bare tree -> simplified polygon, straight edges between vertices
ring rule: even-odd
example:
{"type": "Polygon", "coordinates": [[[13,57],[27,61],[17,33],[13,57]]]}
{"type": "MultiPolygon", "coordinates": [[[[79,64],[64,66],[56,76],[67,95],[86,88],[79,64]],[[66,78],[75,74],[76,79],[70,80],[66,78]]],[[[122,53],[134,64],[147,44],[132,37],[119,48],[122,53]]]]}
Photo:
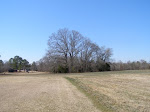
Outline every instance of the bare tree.
{"type": "Polygon", "coordinates": [[[99,52],[99,56],[101,59],[102,60],[105,62],[109,62],[110,58],[112,55],[112,49],[110,48],[105,48],[104,46],[100,48],[99,52]]]}
{"type": "Polygon", "coordinates": [[[81,52],[83,40],[83,36],[78,32],[73,30],[70,32],[69,41],[69,50],[68,54],[69,52],[70,65],[69,70],[70,72],[74,72],[74,66],[75,58],[77,58],[78,54],[81,52]]]}
{"type": "Polygon", "coordinates": [[[111,49],[102,49],[96,44],[92,42],[91,41],[91,40],[82,36],[78,31],[72,30],[71,31],[65,28],[66,29],[61,29],[54,33],[49,37],[48,44],[48,50],[44,58],[38,62],[38,66],[40,70],[41,68],[41,67],[45,65],[45,66],[42,70],[45,68],[45,70],[53,72],[78,72],[93,71],[97,71],[96,64],[101,64],[101,62],[104,66],[108,60],[109,62],[110,56],[111,58],[112,53],[111,49]],[[101,61],[96,61],[99,60],[101,61]]]}
{"type": "Polygon", "coordinates": [[[68,29],[60,29],[56,34],[54,33],[51,35],[48,41],[49,51],[47,52],[51,52],[51,55],[55,55],[55,58],[57,58],[61,59],[61,63],[64,67],[65,66],[66,69],[68,69],[68,55],[69,47],[68,45],[69,33],[68,29]]]}

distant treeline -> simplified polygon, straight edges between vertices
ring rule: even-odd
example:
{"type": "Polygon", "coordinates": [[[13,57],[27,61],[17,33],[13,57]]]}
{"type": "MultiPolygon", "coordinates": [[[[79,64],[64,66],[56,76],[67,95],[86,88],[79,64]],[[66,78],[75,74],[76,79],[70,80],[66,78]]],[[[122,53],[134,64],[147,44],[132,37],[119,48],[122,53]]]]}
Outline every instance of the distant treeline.
{"type": "Polygon", "coordinates": [[[122,61],[118,62],[110,63],[111,65],[111,70],[113,71],[128,70],[141,70],[150,69],[150,62],[148,62],[144,60],[139,60],[141,61],[132,61],[134,62],[129,61],[125,63],[121,62],[122,61]]]}
{"type": "MultiPolygon", "coordinates": [[[[121,62],[110,62],[106,64],[106,63],[104,64],[102,63],[98,66],[101,66],[101,70],[100,68],[99,71],[116,71],[129,70],[143,70],[150,69],[150,63],[146,62],[148,61],[142,60],[140,61],[132,61],[134,62],[129,61],[125,63],[120,61],[121,62]],[[105,70],[104,69],[105,67],[105,70]]],[[[25,69],[36,71],[51,72],[50,70],[52,69],[46,64],[48,64],[45,59],[41,59],[40,61],[34,62],[31,64],[23,65],[21,69],[20,69],[19,65],[17,69],[16,67],[15,62],[13,66],[12,62],[11,64],[10,61],[4,62],[1,60],[0,61],[0,73],[3,72],[5,72],[10,71],[10,70],[15,72],[17,70],[27,70],[25,69]]],[[[65,72],[66,71],[61,71],[61,73],[65,72]]]]}

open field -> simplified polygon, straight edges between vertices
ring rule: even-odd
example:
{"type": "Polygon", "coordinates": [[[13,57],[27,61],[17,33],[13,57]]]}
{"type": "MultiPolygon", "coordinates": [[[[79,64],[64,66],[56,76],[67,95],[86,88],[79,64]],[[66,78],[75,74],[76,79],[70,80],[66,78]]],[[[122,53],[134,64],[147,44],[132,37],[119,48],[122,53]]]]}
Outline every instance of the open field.
{"type": "Polygon", "coordinates": [[[87,73],[82,75],[74,76],[67,77],[68,81],[69,80],[90,98],[97,107],[103,111],[113,112],[150,112],[150,71],[148,70],[144,70],[146,71],[131,71],[115,72],[95,73],[87,73]]]}
{"type": "Polygon", "coordinates": [[[100,112],[93,105],[92,103],[84,94],[77,90],[78,89],[74,86],[62,76],[58,76],[47,74],[11,74],[7,75],[1,75],[0,78],[0,112],[100,112]]]}
{"type": "Polygon", "coordinates": [[[87,73],[61,74],[35,73],[23,74],[10,74],[0,75],[0,112],[25,112],[29,111],[34,112],[89,112],[131,112],[150,112],[150,70],[146,70],[142,71],[133,71],[111,72],[91,73],[87,73]]]}

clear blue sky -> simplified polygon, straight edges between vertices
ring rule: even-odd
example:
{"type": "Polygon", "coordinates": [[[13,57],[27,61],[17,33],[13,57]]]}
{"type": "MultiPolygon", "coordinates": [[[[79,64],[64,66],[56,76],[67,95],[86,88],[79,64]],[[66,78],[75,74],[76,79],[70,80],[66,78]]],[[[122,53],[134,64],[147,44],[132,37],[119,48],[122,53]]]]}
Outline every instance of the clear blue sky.
{"type": "Polygon", "coordinates": [[[88,37],[99,45],[109,47],[113,49],[113,57],[111,57],[117,61],[120,60],[124,61],[131,60],[131,61],[143,59],[150,61],[150,0],[0,0],[0,52],[1,56],[0,59],[7,60],[12,57],[18,55],[30,61],[30,62],[39,60],[41,58],[45,55],[47,47],[47,42],[48,38],[51,34],[61,28],[67,28],[71,30],[76,30],[85,36],[88,37]]]}

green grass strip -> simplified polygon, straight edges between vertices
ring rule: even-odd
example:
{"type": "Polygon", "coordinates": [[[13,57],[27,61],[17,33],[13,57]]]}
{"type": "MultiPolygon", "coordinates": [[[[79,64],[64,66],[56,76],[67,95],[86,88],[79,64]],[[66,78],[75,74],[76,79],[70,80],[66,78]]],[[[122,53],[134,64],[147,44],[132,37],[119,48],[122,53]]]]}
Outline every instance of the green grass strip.
{"type": "Polygon", "coordinates": [[[78,80],[79,79],[68,77],[64,77],[69,81],[73,84],[73,85],[77,87],[77,89],[86,95],[93,103],[96,108],[103,112],[115,112],[115,111],[110,105],[109,101],[110,99],[106,96],[95,91],[91,91],[93,90],[87,86],[78,80]],[[102,100],[106,99],[105,100],[105,101],[102,100]]]}

